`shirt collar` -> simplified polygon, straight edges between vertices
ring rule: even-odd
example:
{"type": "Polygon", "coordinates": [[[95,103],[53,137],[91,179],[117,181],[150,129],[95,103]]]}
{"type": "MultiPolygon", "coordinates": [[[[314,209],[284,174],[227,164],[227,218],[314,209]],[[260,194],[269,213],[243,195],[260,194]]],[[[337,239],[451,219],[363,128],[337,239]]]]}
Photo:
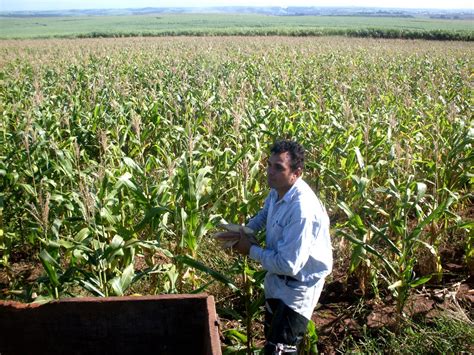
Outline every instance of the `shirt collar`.
{"type": "MultiPolygon", "coordinates": [[[[277,203],[281,203],[283,201],[287,203],[291,201],[296,193],[299,185],[301,184],[301,178],[298,178],[294,184],[292,186],[285,194],[282,199],[277,202],[277,203]]],[[[274,189],[275,193],[276,199],[278,199],[278,192],[275,190],[274,189]]]]}

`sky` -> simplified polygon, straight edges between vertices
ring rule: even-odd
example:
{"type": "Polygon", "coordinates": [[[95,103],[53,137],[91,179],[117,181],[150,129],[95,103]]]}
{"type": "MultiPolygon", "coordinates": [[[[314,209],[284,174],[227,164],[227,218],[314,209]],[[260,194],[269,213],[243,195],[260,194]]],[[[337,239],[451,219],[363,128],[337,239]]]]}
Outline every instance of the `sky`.
{"type": "Polygon", "coordinates": [[[238,0],[156,0],[65,0],[58,1],[48,0],[0,0],[0,11],[58,10],[73,9],[127,8],[158,7],[196,7],[219,6],[327,6],[352,6],[375,7],[412,8],[455,9],[467,9],[474,10],[474,0],[453,0],[449,1],[443,0],[387,0],[383,1],[367,0],[355,0],[351,1],[337,0],[238,0]]]}

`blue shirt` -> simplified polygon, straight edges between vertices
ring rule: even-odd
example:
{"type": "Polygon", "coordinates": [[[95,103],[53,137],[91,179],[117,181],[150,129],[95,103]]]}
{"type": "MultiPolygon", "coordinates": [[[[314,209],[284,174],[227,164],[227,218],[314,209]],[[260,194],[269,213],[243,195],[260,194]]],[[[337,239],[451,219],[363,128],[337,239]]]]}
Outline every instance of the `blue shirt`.
{"type": "Polygon", "coordinates": [[[329,218],[325,209],[310,187],[300,177],[286,194],[279,201],[277,191],[272,189],[265,201],[264,206],[255,217],[250,220],[247,226],[257,231],[266,227],[266,248],[252,245],[249,255],[252,259],[260,262],[267,271],[265,279],[265,298],[278,298],[295,311],[310,319],[323,287],[325,277],[332,271],[332,250],[329,232],[329,218]]]}

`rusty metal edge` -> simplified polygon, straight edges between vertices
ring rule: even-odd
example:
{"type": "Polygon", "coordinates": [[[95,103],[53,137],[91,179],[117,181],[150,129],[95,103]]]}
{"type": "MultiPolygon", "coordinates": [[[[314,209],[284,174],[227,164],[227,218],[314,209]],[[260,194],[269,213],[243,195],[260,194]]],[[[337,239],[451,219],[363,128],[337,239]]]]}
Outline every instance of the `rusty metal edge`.
{"type": "Polygon", "coordinates": [[[209,325],[208,325],[210,341],[209,343],[211,347],[210,354],[215,355],[222,355],[219,334],[219,321],[216,312],[214,298],[213,296],[208,296],[206,302],[207,302],[208,318],[209,325]]]}
{"type": "MultiPolygon", "coordinates": [[[[209,297],[214,298],[204,293],[199,294],[168,294],[164,295],[142,296],[126,296],[104,297],[84,297],[64,298],[45,303],[23,303],[15,301],[8,301],[0,300],[0,307],[9,307],[17,309],[30,309],[40,307],[43,305],[55,303],[94,302],[100,302],[98,303],[107,302],[140,301],[153,301],[157,300],[180,299],[206,299],[209,301],[209,297]]],[[[213,301],[212,299],[213,310],[215,310],[213,301]]],[[[208,304],[208,310],[209,308],[209,303],[208,304]]]]}

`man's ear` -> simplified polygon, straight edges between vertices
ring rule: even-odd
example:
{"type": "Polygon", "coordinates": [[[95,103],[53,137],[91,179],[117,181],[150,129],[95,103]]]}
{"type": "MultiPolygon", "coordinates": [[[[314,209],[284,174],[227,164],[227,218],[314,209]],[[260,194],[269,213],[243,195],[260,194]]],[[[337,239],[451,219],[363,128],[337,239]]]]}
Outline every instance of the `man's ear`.
{"type": "Polygon", "coordinates": [[[298,179],[302,174],[302,168],[296,168],[298,169],[294,170],[294,173],[298,179]]]}

